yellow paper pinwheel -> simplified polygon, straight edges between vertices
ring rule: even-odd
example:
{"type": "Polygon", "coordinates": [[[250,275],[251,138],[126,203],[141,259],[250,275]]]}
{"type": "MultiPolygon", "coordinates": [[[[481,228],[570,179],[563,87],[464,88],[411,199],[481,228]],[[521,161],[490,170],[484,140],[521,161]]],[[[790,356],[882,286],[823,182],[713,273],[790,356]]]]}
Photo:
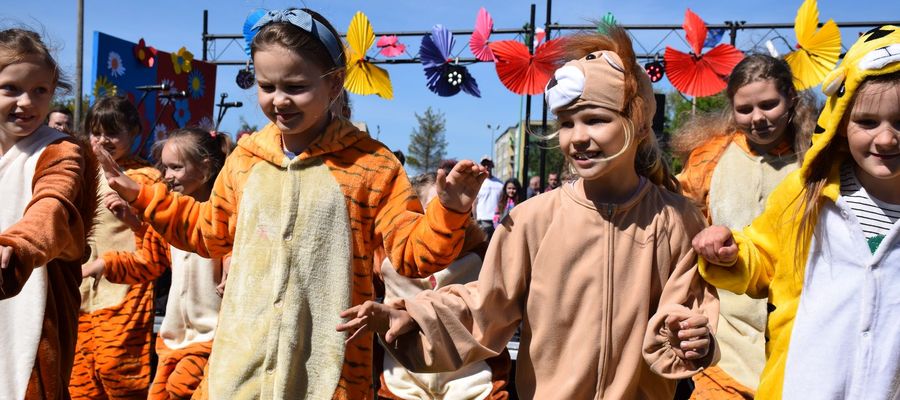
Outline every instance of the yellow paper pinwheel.
{"type": "Polygon", "coordinates": [[[373,44],[375,39],[373,29],[367,17],[361,12],[357,12],[351,21],[347,31],[347,41],[349,45],[347,52],[347,74],[344,86],[347,90],[355,94],[366,95],[376,94],[385,99],[393,99],[393,93],[389,75],[387,71],[374,65],[366,59],[366,53],[373,44]]]}
{"type": "Polygon", "coordinates": [[[792,69],[795,87],[799,90],[804,90],[820,84],[828,73],[836,66],[841,50],[841,35],[836,23],[831,18],[817,31],[819,20],[819,14],[816,0],[805,0],[799,9],[795,21],[795,31],[799,49],[786,55],[785,59],[792,69]]]}

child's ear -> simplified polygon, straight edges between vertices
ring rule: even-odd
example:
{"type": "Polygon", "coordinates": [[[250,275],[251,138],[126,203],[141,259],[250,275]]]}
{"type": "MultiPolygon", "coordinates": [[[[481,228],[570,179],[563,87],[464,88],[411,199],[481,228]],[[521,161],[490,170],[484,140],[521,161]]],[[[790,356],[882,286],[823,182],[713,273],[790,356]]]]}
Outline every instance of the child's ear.
{"type": "Polygon", "coordinates": [[[346,70],[344,67],[334,71],[329,77],[330,81],[330,94],[332,99],[337,98],[342,92],[344,88],[343,85],[345,80],[346,70]]]}

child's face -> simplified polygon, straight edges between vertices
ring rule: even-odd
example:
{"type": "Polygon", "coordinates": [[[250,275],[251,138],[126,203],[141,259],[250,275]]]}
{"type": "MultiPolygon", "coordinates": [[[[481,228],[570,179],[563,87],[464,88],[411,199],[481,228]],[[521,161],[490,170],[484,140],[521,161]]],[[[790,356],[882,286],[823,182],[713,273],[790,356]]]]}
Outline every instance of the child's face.
{"type": "Polygon", "coordinates": [[[505,189],[506,193],[508,197],[512,198],[516,197],[517,190],[514,184],[512,183],[507,183],[505,189]]]}
{"type": "Polygon", "coordinates": [[[858,91],[846,125],[846,134],[851,155],[862,171],[866,174],[885,184],[900,186],[900,83],[894,82],[868,83],[864,88],[858,91]]]}
{"type": "Polygon", "coordinates": [[[136,132],[130,132],[120,131],[108,132],[102,127],[98,127],[98,129],[90,133],[90,141],[92,145],[100,145],[117,161],[124,159],[129,155],[136,132]]]}
{"type": "Polygon", "coordinates": [[[258,100],[263,113],[278,126],[284,135],[299,135],[315,133],[324,128],[332,101],[340,87],[333,75],[322,77],[326,72],[308,58],[277,45],[273,45],[257,51],[254,56],[254,62],[258,87],[258,100]]]}
{"type": "Polygon", "coordinates": [[[49,111],[50,105],[55,88],[52,71],[38,59],[29,56],[23,61],[5,66],[0,71],[0,143],[3,153],[17,141],[29,135],[42,125],[49,111]]]}
{"type": "Polygon", "coordinates": [[[560,111],[557,117],[561,127],[559,133],[560,149],[574,167],[579,176],[589,181],[611,176],[610,174],[630,167],[633,173],[634,145],[620,156],[608,161],[606,158],[619,153],[626,144],[624,120],[618,113],[601,107],[586,106],[570,110],[560,111]]]}
{"type": "Polygon", "coordinates": [[[769,79],[750,83],[739,88],[736,92],[733,99],[733,115],[735,122],[740,129],[747,134],[747,138],[752,142],[763,147],[774,147],[780,143],[787,128],[790,117],[791,100],[784,96],[777,88],[774,80],[769,79]]]}
{"type": "Polygon", "coordinates": [[[205,167],[192,162],[183,157],[178,148],[179,145],[177,141],[170,140],[165,145],[161,153],[161,162],[165,169],[165,173],[164,178],[167,184],[172,190],[183,194],[192,196],[199,191],[205,183],[205,167]]]}

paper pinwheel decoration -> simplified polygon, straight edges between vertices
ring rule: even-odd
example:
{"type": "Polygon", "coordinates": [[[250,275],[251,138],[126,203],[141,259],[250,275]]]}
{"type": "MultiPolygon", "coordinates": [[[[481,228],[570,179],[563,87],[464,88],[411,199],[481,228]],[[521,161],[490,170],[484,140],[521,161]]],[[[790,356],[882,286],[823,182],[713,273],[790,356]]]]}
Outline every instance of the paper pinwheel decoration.
{"type": "Polygon", "coordinates": [[[476,20],[475,28],[470,38],[469,47],[476,59],[487,62],[494,61],[494,57],[490,48],[488,40],[493,28],[493,19],[483,6],[479,11],[476,20]]]}
{"type": "Polygon", "coordinates": [[[245,42],[244,50],[248,57],[251,55],[251,44],[254,37],[257,31],[255,31],[251,28],[266,14],[266,10],[262,9],[255,9],[248,15],[244,22],[242,30],[242,34],[244,38],[245,42]]]}
{"type": "Polygon", "coordinates": [[[727,77],[736,65],[743,59],[744,55],[732,45],[726,44],[719,44],[706,53],[702,53],[703,46],[707,36],[707,29],[703,20],[689,9],[687,9],[683,26],[687,40],[691,47],[692,52],[687,54],[667,46],[664,55],[666,72],[672,85],[682,93],[690,96],[699,97],[711,96],[723,90],[727,84],[727,77]]]}
{"type": "Polygon", "coordinates": [[[835,22],[830,19],[817,31],[819,16],[816,0],[805,0],[798,10],[794,27],[798,43],[797,50],[786,55],[784,60],[790,65],[794,78],[794,84],[797,89],[804,90],[817,85],[822,82],[827,74],[835,67],[841,51],[841,34],[835,22]]]}
{"type": "Polygon", "coordinates": [[[393,99],[392,87],[389,75],[387,71],[369,62],[366,53],[373,44],[375,40],[373,29],[367,17],[361,12],[357,12],[352,19],[348,28],[346,38],[349,45],[347,52],[347,74],[344,86],[347,90],[355,94],[366,95],[376,94],[385,99],[393,99]]]}
{"type": "Polygon", "coordinates": [[[385,35],[380,37],[376,43],[376,46],[381,49],[379,53],[384,56],[389,57],[395,57],[405,52],[406,48],[406,44],[400,43],[396,35],[392,35],[388,36],[385,35]]]}
{"type": "Polygon", "coordinates": [[[433,27],[432,33],[423,37],[419,53],[421,62],[423,64],[429,90],[443,97],[452,96],[462,91],[476,97],[480,97],[480,91],[475,80],[469,73],[466,67],[454,62],[451,53],[455,43],[452,32],[439,24],[433,27]]]}
{"type": "Polygon", "coordinates": [[[154,47],[150,47],[146,46],[145,41],[142,37],[136,46],[134,46],[134,55],[138,62],[140,64],[146,67],[151,68],[154,66],[158,52],[154,47]]]}
{"type": "Polygon", "coordinates": [[[659,81],[663,78],[665,71],[665,67],[663,62],[659,60],[655,60],[645,64],[644,68],[648,75],[650,79],[650,81],[654,83],[659,81]]]}
{"type": "Polygon", "coordinates": [[[516,94],[525,95],[534,95],[542,93],[547,83],[558,66],[557,63],[563,54],[562,39],[554,39],[545,42],[536,48],[532,56],[523,43],[513,40],[507,40],[490,43],[490,47],[495,57],[495,67],[499,78],[505,87],[516,94]]]}

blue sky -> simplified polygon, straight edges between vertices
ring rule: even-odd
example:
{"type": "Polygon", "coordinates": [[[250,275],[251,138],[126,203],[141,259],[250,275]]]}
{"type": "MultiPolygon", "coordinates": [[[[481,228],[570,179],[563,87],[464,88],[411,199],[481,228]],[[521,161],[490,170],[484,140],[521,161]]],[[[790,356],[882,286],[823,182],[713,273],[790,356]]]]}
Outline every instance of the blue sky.
{"type": "MultiPolygon", "coordinates": [[[[471,30],[479,7],[484,6],[493,16],[496,28],[518,28],[528,21],[530,1],[477,1],[461,0],[429,1],[402,0],[338,1],[231,0],[85,0],[84,91],[88,91],[91,83],[93,31],[99,31],[135,42],[142,37],[151,45],[168,52],[186,46],[199,60],[201,53],[202,12],[209,9],[209,33],[239,33],[245,16],[254,8],[283,8],[291,6],[305,6],[321,12],[341,31],[345,30],[354,13],[359,10],[367,14],[376,32],[395,31],[426,31],[439,22],[452,30],[471,30]]],[[[479,63],[468,67],[478,83],[483,97],[479,99],[462,93],[446,99],[427,91],[423,70],[418,64],[386,66],[391,76],[395,98],[389,101],[373,96],[353,96],[354,119],[368,122],[371,133],[393,149],[406,149],[411,131],[416,125],[414,113],[421,113],[429,106],[446,114],[447,124],[448,156],[460,158],[477,158],[490,152],[490,125],[514,125],[520,116],[522,99],[503,88],[491,63],[479,63]]],[[[688,6],[709,24],[741,19],[751,23],[792,23],[801,0],[753,1],[702,0],[686,1],[637,0],[616,1],[555,0],[551,20],[564,24],[584,24],[610,11],[623,24],[681,24],[688,6]]],[[[43,32],[57,51],[57,59],[71,77],[75,71],[76,0],[34,0],[15,2],[15,7],[0,8],[0,27],[24,25],[43,32]]],[[[900,20],[900,2],[893,0],[819,0],[821,19],[834,18],[837,22],[900,20]]],[[[252,124],[262,125],[267,122],[256,102],[255,89],[242,90],[233,83],[239,67],[219,66],[216,93],[228,92],[230,101],[243,101],[244,108],[230,110],[222,125],[223,130],[234,133],[239,126],[238,117],[242,116],[252,124]]],[[[653,48],[667,32],[637,33],[637,40],[646,48],[653,48]]],[[[738,47],[744,50],[760,39],[764,31],[739,32],[738,47]]],[[[244,56],[236,43],[222,53],[222,59],[236,59],[244,56]]],[[[467,36],[459,35],[454,49],[468,58],[467,36]]],[[[663,50],[666,43],[683,50],[688,47],[675,36],[669,36],[657,50],[663,50]]],[[[852,43],[860,29],[842,29],[845,47],[852,43]]],[[[413,53],[419,48],[420,38],[401,38],[413,53]]],[[[543,25],[545,2],[536,2],[538,26],[543,25]]],[[[540,118],[540,97],[536,97],[532,118],[540,118]]],[[[795,39],[792,30],[781,30],[781,34],[794,44],[795,39]]],[[[670,87],[665,79],[656,85],[657,91],[668,91],[670,87]]],[[[493,40],[513,38],[495,35],[493,40]]],[[[220,52],[228,42],[220,41],[220,52]]]]}

